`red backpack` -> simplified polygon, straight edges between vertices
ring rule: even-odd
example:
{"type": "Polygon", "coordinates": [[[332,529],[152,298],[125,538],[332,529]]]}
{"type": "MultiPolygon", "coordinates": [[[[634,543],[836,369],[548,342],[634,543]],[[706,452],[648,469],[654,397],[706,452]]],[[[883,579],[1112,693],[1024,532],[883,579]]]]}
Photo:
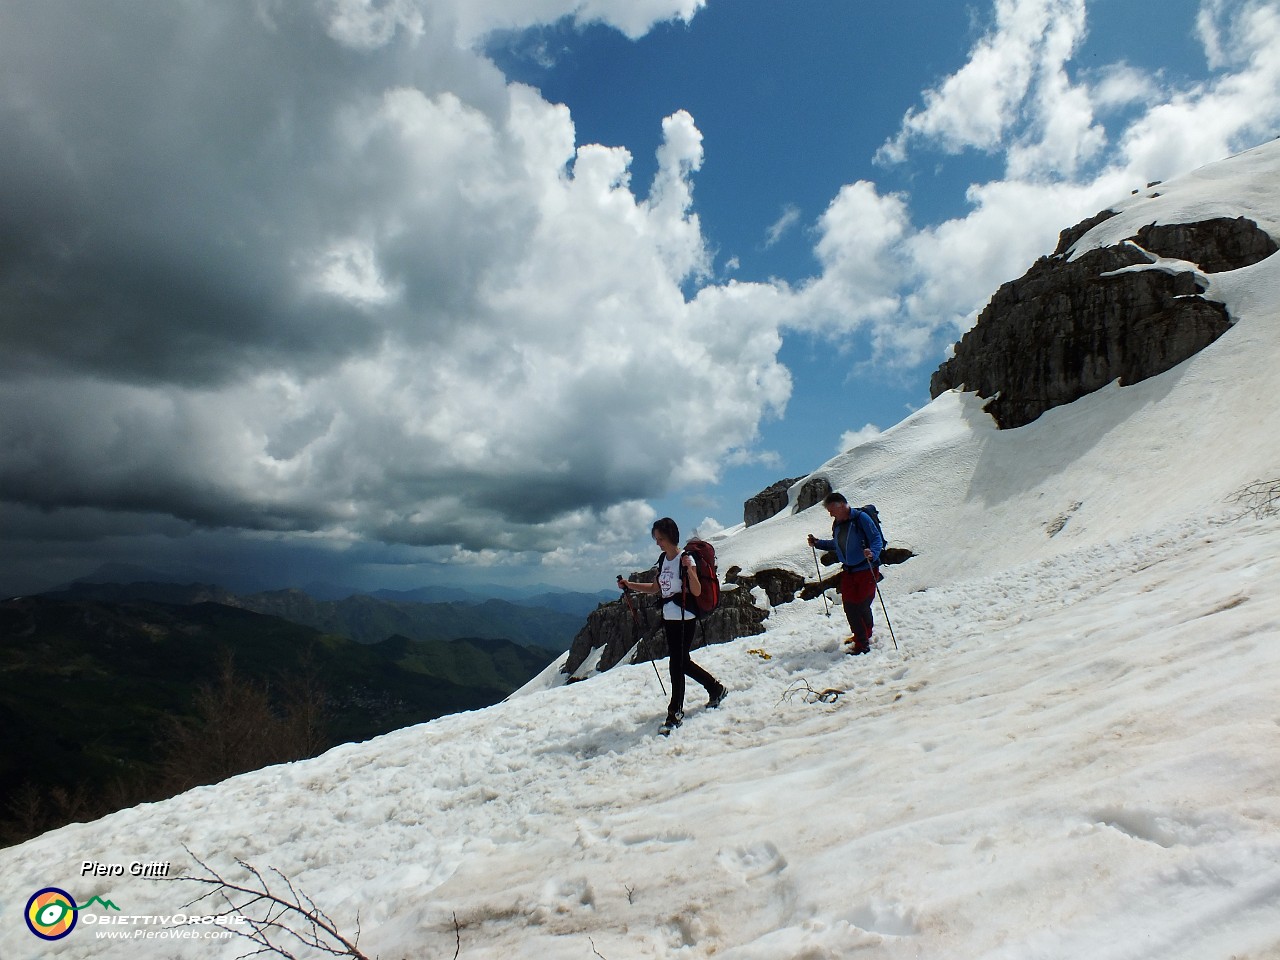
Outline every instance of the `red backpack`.
{"type": "Polygon", "coordinates": [[[698,577],[701,587],[701,592],[698,596],[690,598],[691,602],[687,608],[699,619],[712,613],[718,606],[721,594],[721,588],[716,567],[716,556],[714,547],[709,542],[694,537],[685,544],[684,552],[694,557],[698,577]]]}

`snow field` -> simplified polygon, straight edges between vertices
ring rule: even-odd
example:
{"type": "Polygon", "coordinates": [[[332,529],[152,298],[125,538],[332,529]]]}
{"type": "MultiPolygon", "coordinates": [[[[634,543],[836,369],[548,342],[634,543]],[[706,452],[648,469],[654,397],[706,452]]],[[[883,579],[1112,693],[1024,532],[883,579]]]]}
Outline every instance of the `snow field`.
{"type": "MultiPolygon", "coordinates": [[[[1187,524],[1123,541],[1110,550],[1069,553],[996,576],[898,596],[892,575],[882,585],[901,649],[893,651],[878,604],[877,650],[859,659],[841,653],[842,613],[824,619],[821,599],[775,608],[764,635],[697,651],[694,657],[734,691],[718,711],[705,711],[702,688],[691,686],[687,723],[668,740],[654,736],[665,705],[650,664],[624,667],[582,683],[426,724],[53,833],[1,853],[4,956],[138,956],[139,944],[103,944],[81,929],[39,955],[22,938],[19,895],[60,878],[77,898],[108,894],[132,913],[171,913],[192,895],[179,885],[124,879],[74,881],[81,859],[120,860],[137,851],[183,863],[182,844],[233,876],[232,856],[285,872],[350,932],[359,913],[362,950],[384,958],[453,956],[456,913],[466,958],[668,957],[1071,958],[1194,960],[1280,954],[1280,676],[1274,639],[1280,619],[1280,523],[1270,520],[1187,524]],[[799,682],[847,691],[833,703],[805,702],[799,682]]],[[[167,943],[156,956],[234,957],[249,945],[167,943]]]]}

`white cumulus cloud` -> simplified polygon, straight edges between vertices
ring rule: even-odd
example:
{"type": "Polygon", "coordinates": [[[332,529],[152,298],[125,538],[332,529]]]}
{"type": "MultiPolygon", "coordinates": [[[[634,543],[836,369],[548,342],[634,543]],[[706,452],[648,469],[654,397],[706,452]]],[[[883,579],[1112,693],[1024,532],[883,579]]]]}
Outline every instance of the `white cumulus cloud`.
{"type": "Polygon", "coordinates": [[[862,429],[846,431],[841,435],[835,453],[842,453],[875,439],[883,432],[873,424],[866,424],[862,429]]]}
{"type": "Polygon", "coordinates": [[[773,247],[795,226],[799,223],[801,213],[798,207],[788,203],[778,219],[766,229],[765,249],[773,247]]]}
{"type": "Polygon", "coordinates": [[[953,153],[969,148],[993,150],[1001,145],[1040,76],[1052,76],[1071,53],[1084,31],[1085,0],[995,0],[993,28],[972,48],[966,65],[924,94],[925,108],[908,112],[897,135],[884,145],[879,158],[886,163],[904,160],[911,143],[924,140],[953,153]]]}

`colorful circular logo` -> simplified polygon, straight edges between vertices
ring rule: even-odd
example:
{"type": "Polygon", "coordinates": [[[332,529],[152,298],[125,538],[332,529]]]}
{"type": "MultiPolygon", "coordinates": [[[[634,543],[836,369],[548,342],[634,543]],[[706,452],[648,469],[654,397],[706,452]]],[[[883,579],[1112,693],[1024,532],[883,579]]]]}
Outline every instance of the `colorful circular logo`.
{"type": "Polygon", "coordinates": [[[57,940],[66,936],[75,928],[78,918],[78,907],[70,894],[58,888],[48,887],[35,892],[28,902],[25,914],[27,926],[34,935],[46,940],[57,940]]]}

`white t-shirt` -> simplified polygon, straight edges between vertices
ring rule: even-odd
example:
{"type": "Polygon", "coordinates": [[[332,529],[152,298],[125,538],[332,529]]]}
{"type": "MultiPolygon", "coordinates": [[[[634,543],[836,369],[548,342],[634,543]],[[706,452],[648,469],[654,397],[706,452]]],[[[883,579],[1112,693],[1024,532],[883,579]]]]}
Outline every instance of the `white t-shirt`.
{"type": "MultiPolygon", "coordinates": [[[[680,568],[683,558],[683,553],[679,553],[674,559],[668,559],[664,554],[661,561],[657,580],[661,596],[679,596],[681,592],[681,583],[680,568]]],[[[673,600],[664,604],[662,610],[663,618],[667,620],[695,619],[695,615],[687,610],[683,610],[677,601],[673,600]]]]}

